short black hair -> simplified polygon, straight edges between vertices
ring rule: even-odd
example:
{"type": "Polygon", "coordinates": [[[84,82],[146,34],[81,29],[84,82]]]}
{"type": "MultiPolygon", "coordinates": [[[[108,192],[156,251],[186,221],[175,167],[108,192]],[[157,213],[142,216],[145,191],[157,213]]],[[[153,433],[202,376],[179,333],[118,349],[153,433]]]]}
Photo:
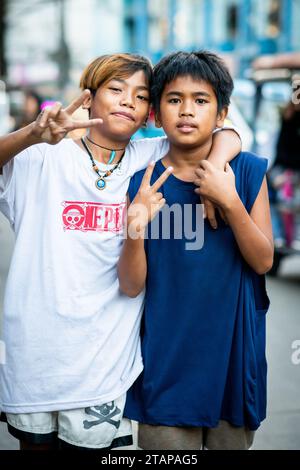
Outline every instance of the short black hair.
{"type": "Polygon", "coordinates": [[[233,81],[228,69],[222,59],[215,54],[205,50],[191,52],[178,52],[172,53],[162,58],[155,66],[153,72],[153,81],[151,89],[151,93],[152,101],[155,112],[158,112],[160,108],[160,100],[166,85],[180,76],[186,76],[188,75],[197,80],[203,80],[211,85],[216,95],[218,106],[218,113],[222,109],[230,104],[230,97],[233,90],[233,81]]]}

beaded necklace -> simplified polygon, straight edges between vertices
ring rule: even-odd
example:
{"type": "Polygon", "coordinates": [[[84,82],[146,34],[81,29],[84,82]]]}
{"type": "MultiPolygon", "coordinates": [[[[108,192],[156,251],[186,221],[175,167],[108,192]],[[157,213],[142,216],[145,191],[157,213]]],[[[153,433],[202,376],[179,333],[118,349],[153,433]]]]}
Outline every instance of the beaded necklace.
{"type": "Polygon", "coordinates": [[[86,135],[86,139],[91,143],[94,144],[94,145],[106,150],[110,150],[111,152],[109,160],[107,163],[108,164],[112,164],[115,157],[117,151],[125,150],[125,148],[118,149],[114,149],[108,148],[97,143],[91,139],[87,136],[86,135]]]}
{"type": "Polygon", "coordinates": [[[101,175],[100,171],[96,164],[91,151],[85,141],[84,138],[81,138],[81,141],[90,158],[92,165],[93,170],[95,171],[98,176],[97,180],[95,182],[96,188],[100,190],[104,190],[106,186],[107,182],[106,184],[105,178],[109,176],[119,167],[124,156],[125,152],[122,155],[119,161],[115,166],[115,167],[105,172],[101,175]]]}

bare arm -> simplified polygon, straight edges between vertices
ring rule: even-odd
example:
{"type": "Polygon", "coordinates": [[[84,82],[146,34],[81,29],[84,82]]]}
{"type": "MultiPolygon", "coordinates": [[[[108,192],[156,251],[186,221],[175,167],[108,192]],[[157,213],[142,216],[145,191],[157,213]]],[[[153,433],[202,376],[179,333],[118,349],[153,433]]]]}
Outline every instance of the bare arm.
{"type": "Polygon", "coordinates": [[[249,215],[241,200],[239,198],[233,203],[224,209],[229,224],[234,234],[241,253],[248,264],[259,274],[263,274],[267,272],[271,269],[273,262],[273,242],[271,221],[267,187],[266,178],[264,180],[256,200],[249,215]]]}
{"type": "Polygon", "coordinates": [[[35,144],[42,143],[56,144],[65,137],[68,132],[75,129],[86,128],[98,125],[102,123],[102,119],[94,119],[83,121],[76,121],[72,119],[72,115],[82,104],[88,97],[91,92],[86,89],[81,95],[70,104],[67,108],[63,109],[62,104],[58,102],[52,107],[42,112],[34,122],[22,129],[7,135],[0,138],[0,169],[14,157],[23,150],[35,144]]]}
{"type": "Polygon", "coordinates": [[[215,167],[224,170],[226,163],[230,162],[241,150],[242,146],[240,137],[234,130],[230,129],[223,129],[220,131],[214,132],[212,142],[212,147],[208,159],[215,167]]]}
{"type": "Polygon", "coordinates": [[[229,224],[233,232],[242,255],[249,265],[259,274],[265,273],[272,267],[273,259],[273,245],[271,221],[266,178],[264,178],[260,191],[249,215],[241,200],[240,199],[235,187],[235,176],[228,163],[225,172],[214,168],[207,162],[202,162],[202,167],[196,172],[199,178],[198,185],[196,192],[200,194],[202,193],[223,209],[229,224]]]}
{"type": "Polygon", "coordinates": [[[169,166],[151,187],[150,182],[155,164],[151,163],[148,167],[145,173],[138,192],[128,208],[127,215],[127,235],[124,242],[120,258],[118,264],[118,273],[120,289],[123,293],[130,297],[135,297],[144,289],[147,272],[147,262],[144,247],[145,230],[148,224],[156,215],[166,202],[162,194],[157,191],[169,176],[173,169],[169,166]]]}
{"type": "Polygon", "coordinates": [[[33,124],[31,124],[19,130],[2,137],[0,137],[0,170],[7,163],[16,155],[25,149],[33,145],[41,142],[41,140],[34,136],[32,132],[33,124]]]}
{"type": "Polygon", "coordinates": [[[135,239],[131,238],[128,233],[124,242],[120,258],[118,264],[118,274],[120,286],[120,290],[129,297],[135,297],[144,289],[147,272],[147,263],[144,245],[144,229],[139,238],[135,239]]]}
{"type": "MultiPolygon", "coordinates": [[[[241,150],[241,140],[238,134],[234,130],[228,129],[224,129],[214,133],[212,147],[210,153],[208,157],[208,161],[213,164],[217,168],[223,170],[225,169],[226,163],[230,162],[241,150]]],[[[214,205],[210,200],[206,198],[201,196],[201,201],[204,206],[204,214],[208,219],[211,226],[215,229],[217,228],[216,209],[214,205]]],[[[219,208],[218,209],[222,217],[225,221],[226,219],[224,212],[219,208]]]]}

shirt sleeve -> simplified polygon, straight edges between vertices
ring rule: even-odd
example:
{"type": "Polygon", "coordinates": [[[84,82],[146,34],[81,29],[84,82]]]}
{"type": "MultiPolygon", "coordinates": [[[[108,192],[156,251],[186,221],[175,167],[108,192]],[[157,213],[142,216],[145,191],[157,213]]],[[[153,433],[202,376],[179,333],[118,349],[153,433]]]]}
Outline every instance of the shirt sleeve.
{"type": "Polygon", "coordinates": [[[43,160],[45,147],[46,144],[40,144],[28,148],[18,154],[5,165],[3,167],[3,173],[0,177],[0,210],[9,221],[11,225],[14,225],[16,200],[17,194],[21,199],[25,200],[26,186],[30,178],[31,171],[36,171],[37,166],[41,166],[43,160]]]}
{"type": "Polygon", "coordinates": [[[143,176],[145,172],[141,171],[137,173],[131,178],[128,190],[128,196],[131,203],[132,201],[136,195],[139,189],[143,176]]]}
{"type": "Polygon", "coordinates": [[[14,205],[15,183],[16,181],[14,168],[15,168],[15,159],[10,160],[7,164],[3,166],[2,170],[2,174],[0,176],[0,210],[9,221],[12,225],[14,221],[14,205]]]}
{"type": "Polygon", "coordinates": [[[242,140],[240,130],[233,124],[231,120],[227,119],[226,119],[223,127],[221,128],[216,128],[214,131],[214,133],[217,132],[224,130],[232,130],[237,134],[243,144],[242,140]]]}
{"type": "Polygon", "coordinates": [[[250,158],[247,158],[246,181],[247,186],[246,195],[246,208],[249,214],[256,199],[261,188],[262,183],[267,171],[268,164],[268,160],[253,154],[248,154],[250,158]]]}
{"type": "Polygon", "coordinates": [[[131,144],[133,152],[133,157],[132,175],[139,171],[147,167],[151,161],[157,161],[163,157],[167,152],[169,148],[169,144],[166,137],[157,137],[153,138],[149,138],[132,141],[131,144]]]}

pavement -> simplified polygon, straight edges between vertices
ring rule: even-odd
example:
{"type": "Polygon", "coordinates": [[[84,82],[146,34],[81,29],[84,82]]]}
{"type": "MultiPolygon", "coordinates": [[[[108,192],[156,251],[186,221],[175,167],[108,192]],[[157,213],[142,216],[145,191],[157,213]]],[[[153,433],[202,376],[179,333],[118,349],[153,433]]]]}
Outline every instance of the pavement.
{"type": "MultiPolygon", "coordinates": [[[[292,360],[292,356],[295,351],[292,346],[295,341],[300,339],[300,255],[284,259],[278,277],[267,279],[268,289],[271,305],[267,318],[267,354],[269,370],[268,379],[268,416],[257,432],[253,449],[278,450],[300,450],[300,364],[292,360]]],[[[1,321],[3,291],[13,244],[13,236],[6,222],[0,213],[0,319],[1,321]]],[[[0,423],[0,449],[18,449],[18,441],[8,434],[4,423],[0,423]]],[[[136,439],[136,424],[134,430],[134,439],[136,439]]],[[[131,449],[135,447],[127,447],[131,449]]]]}

